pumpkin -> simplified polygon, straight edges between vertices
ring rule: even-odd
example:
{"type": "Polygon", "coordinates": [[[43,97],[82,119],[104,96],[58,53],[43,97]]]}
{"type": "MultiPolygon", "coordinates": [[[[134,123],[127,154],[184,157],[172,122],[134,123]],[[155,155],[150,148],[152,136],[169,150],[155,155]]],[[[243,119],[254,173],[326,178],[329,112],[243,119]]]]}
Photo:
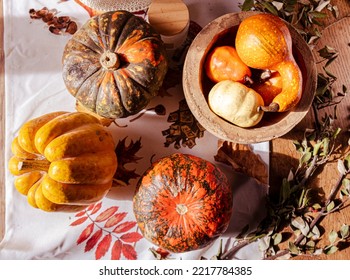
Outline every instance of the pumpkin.
{"type": "Polygon", "coordinates": [[[260,94],[259,94],[252,89],[240,83],[229,80],[224,80],[214,85],[211,89],[208,96],[208,103],[211,110],[219,116],[228,121],[240,127],[251,127],[259,123],[263,116],[264,112],[259,108],[264,105],[264,101],[260,94]]]}
{"type": "Polygon", "coordinates": [[[145,20],[126,11],[115,11],[103,13],[91,18],[77,31],[67,43],[64,49],[62,61],[63,65],[63,79],[68,90],[75,98],[78,104],[77,108],[84,108],[102,118],[109,119],[123,118],[137,113],[146,107],[152,98],[156,96],[166,74],[168,65],[165,48],[160,36],[145,20]]]}
{"type": "Polygon", "coordinates": [[[211,51],[206,58],[205,65],[205,70],[207,75],[212,81],[216,83],[225,80],[231,80],[244,83],[250,78],[252,74],[250,68],[242,62],[237,53],[234,47],[230,46],[218,46],[211,51]]]}
{"type": "Polygon", "coordinates": [[[114,150],[115,146],[112,136],[98,119],[87,113],[75,112],[53,112],[31,120],[22,125],[18,133],[12,142],[11,148],[13,155],[9,161],[9,171],[16,176],[14,184],[19,193],[26,195],[30,205],[45,211],[77,211],[85,208],[90,204],[101,200],[107,193],[111,187],[117,166],[117,158],[114,150]]]}
{"type": "Polygon", "coordinates": [[[213,164],[196,156],[178,153],[164,157],[153,163],[151,167],[143,174],[138,183],[133,199],[133,209],[139,227],[144,237],[156,245],[168,251],[179,253],[203,248],[211,243],[227,229],[232,212],[232,192],[225,174],[213,164]]]}
{"type": "Polygon", "coordinates": [[[235,46],[238,54],[242,61],[248,66],[252,68],[277,71],[281,75],[282,83],[282,90],[272,101],[268,106],[263,106],[262,109],[266,111],[277,112],[282,112],[287,111],[295,107],[301,99],[302,91],[302,75],[298,65],[295,60],[292,51],[292,39],[288,28],[284,21],[278,17],[270,14],[257,14],[244,19],[240,24],[237,31],[235,42],[235,46]]]}

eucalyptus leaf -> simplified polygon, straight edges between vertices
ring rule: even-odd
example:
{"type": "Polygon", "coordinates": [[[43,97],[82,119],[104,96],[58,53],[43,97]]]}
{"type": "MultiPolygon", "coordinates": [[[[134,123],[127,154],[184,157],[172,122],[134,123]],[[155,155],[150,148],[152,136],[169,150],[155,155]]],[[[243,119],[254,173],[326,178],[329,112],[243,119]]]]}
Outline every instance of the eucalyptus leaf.
{"type": "Polygon", "coordinates": [[[326,255],[329,255],[334,253],[338,251],[338,247],[336,246],[330,246],[330,247],[325,249],[324,252],[326,255]]]}
{"type": "Polygon", "coordinates": [[[340,234],[342,239],[345,239],[349,237],[349,225],[345,224],[343,224],[340,230],[340,234]]]}
{"type": "Polygon", "coordinates": [[[282,240],[282,234],[280,233],[276,233],[273,237],[273,244],[276,245],[280,244],[282,240]]]}
{"type": "Polygon", "coordinates": [[[289,250],[292,255],[299,255],[300,253],[300,251],[298,247],[292,242],[288,242],[288,246],[289,250]]]}
{"type": "Polygon", "coordinates": [[[337,168],[340,174],[345,175],[347,172],[345,165],[343,161],[344,160],[338,159],[337,164],[337,168]]]}
{"type": "Polygon", "coordinates": [[[259,239],[258,243],[258,247],[261,252],[263,252],[267,250],[270,246],[270,242],[271,238],[270,236],[266,236],[266,237],[259,239]]]}
{"type": "Polygon", "coordinates": [[[331,201],[326,207],[327,212],[330,212],[334,209],[335,205],[334,201],[331,201]]]}
{"type": "Polygon", "coordinates": [[[245,0],[242,6],[241,5],[241,10],[244,11],[248,11],[252,9],[254,5],[254,0],[245,0]]]}
{"type": "Polygon", "coordinates": [[[331,244],[334,244],[336,241],[338,237],[338,235],[336,231],[333,230],[329,233],[328,238],[331,244]]]}
{"type": "Polygon", "coordinates": [[[314,240],[319,239],[321,235],[320,232],[319,228],[315,225],[312,229],[311,232],[314,234],[312,238],[314,240]]]}
{"type": "Polygon", "coordinates": [[[327,7],[327,6],[331,1],[329,0],[325,1],[324,0],[320,1],[320,2],[316,8],[315,11],[320,12],[325,8],[327,7]]]}

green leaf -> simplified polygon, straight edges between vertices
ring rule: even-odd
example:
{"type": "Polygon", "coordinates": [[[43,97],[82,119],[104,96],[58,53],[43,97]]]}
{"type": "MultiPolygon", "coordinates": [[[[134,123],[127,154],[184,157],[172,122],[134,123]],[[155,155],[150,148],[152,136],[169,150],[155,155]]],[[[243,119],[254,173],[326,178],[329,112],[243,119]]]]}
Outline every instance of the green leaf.
{"type": "Polygon", "coordinates": [[[345,224],[343,224],[340,230],[340,234],[342,239],[345,239],[349,237],[349,225],[345,224]]]}
{"type": "Polygon", "coordinates": [[[312,208],[316,210],[320,210],[322,208],[320,204],[318,203],[316,203],[312,205],[312,208]]]}
{"type": "Polygon", "coordinates": [[[276,245],[280,244],[282,240],[282,234],[280,233],[276,233],[273,237],[273,244],[276,245]]]}
{"type": "Polygon", "coordinates": [[[310,152],[305,152],[300,159],[300,163],[303,164],[305,163],[306,164],[308,163],[312,156],[312,153],[310,152]]]}
{"type": "Polygon", "coordinates": [[[262,3],[261,3],[263,7],[271,13],[277,16],[278,16],[278,12],[277,10],[271,3],[263,1],[262,3]]]}
{"type": "Polygon", "coordinates": [[[334,244],[336,241],[338,237],[338,235],[336,231],[333,230],[329,233],[328,238],[331,244],[334,244]]]}
{"type": "Polygon", "coordinates": [[[248,11],[252,9],[254,5],[254,0],[245,0],[241,7],[241,10],[244,11],[248,11]]]}
{"type": "Polygon", "coordinates": [[[327,212],[330,212],[334,209],[335,205],[334,201],[331,201],[327,206],[326,208],[327,212]]]}
{"type": "Polygon", "coordinates": [[[330,247],[325,249],[324,251],[326,255],[329,255],[334,253],[338,251],[338,247],[334,246],[330,246],[330,247]]]}
{"type": "Polygon", "coordinates": [[[295,255],[299,255],[300,254],[300,250],[299,249],[294,243],[289,241],[288,243],[288,247],[291,254],[295,255]]]}

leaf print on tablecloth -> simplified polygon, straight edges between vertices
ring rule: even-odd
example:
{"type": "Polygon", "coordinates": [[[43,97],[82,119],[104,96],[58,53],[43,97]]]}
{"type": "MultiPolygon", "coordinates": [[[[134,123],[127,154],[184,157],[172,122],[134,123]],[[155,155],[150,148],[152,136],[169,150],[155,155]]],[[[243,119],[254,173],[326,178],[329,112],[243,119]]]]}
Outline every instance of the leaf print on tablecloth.
{"type": "Polygon", "coordinates": [[[76,244],[79,245],[85,242],[84,253],[88,252],[95,249],[95,260],[105,257],[108,252],[110,252],[110,258],[114,260],[124,258],[129,260],[133,259],[137,259],[137,253],[134,247],[137,242],[144,237],[137,231],[130,231],[137,225],[136,221],[124,221],[128,213],[124,212],[118,212],[119,208],[118,206],[112,206],[105,209],[102,208],[102,202],[98,202],[97,204],[91,205],[86,209],[75,214],[76,219],[69,226],[79,226],[89,221],[88,225],[83,230],[77,239],[76,244]]]}
{"type": "Polygon", "coordinates": [[[117,170],[114,176],[113,183],[113,187],[120,186],[125,186],[129,185],[129,180],[137,178],[141,176],[134,171],[137,169],[128,169],[125,165],[132,163],[137,163],[141,158],[136,155],[138,151],[142,148],[141,142],[141,138],[134,142],[135,141],[131,140],[128,146],[126,143],[126,136],[124,139],[120,140],[116,146],[115,151],[117,157],[118,165],[117,170]]]}

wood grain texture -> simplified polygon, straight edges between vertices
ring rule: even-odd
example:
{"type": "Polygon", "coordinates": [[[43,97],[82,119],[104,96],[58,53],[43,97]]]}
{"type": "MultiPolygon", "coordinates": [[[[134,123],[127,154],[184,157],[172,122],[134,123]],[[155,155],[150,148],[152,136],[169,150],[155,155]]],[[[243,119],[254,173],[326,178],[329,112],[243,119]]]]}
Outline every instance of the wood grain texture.
{"type": "MultiPolygon", "coordinates": [[[[334,90],[342,92],[341,86],[345,84],[349,90],[350,86],[350,75],[348,69],[350,62],[350,5],[349,1],[332,1],[333,4],[337,5],[340,11],[340,15],[338,19],[329,17],[322,32],[322,36],[313,50],[316,61],[321,62],[317,64],[318,72],[322,72],[323,62],[317,51],[327,45],[335,48],[339,53],[339,57],[327,68],[338,78],[334,85],[334,90]]],[[[295,150],[293,140],[298,139],[302,139],[305,128],[312,128],[314,121],[314,115],[311,110],[300,124],[292,131],[288,134],[271,142],[270,173],[270,182],[272,194],[276,194],[279,189],[281,183],[281,179],[288,176],[289,170],[296,167],[298,163],[298,154],[295,150]]],[[[337,161],[328,163],[322,170],[316,174],[311,183],[312,188],[324,199],[329,195],[338,178],[337,161]]],[[[350,218],[350,207],[347,207],[341,211],[334,213],[324,218],[320,224],[325,236],[318,245],[321,247],[329,244],[327,236],[331,230],[339,230],[342,224],[349,224],[350,218]]],[[[344,148],[339,153],[344,152],[348,147],[349,132],[350,124],[349,119],[350,101],[350,97],[348,94],[337,108],[337,118],[334,123],[335,127],[340,127],[345,132],[339,140],[344,148]]],[[[350,249],[349,245],[344,244],[339,251],[328,256],[322,255],[316,259],[327,259],[331,260],[350,259],[350,249]]],[[[318,111],[319,116],[323,116],[326,113],[332,114],[334,112],[329,108],[318,111]]],[[[310,259],[310,257],[303,256],[296,259],[310,259]]]]}

